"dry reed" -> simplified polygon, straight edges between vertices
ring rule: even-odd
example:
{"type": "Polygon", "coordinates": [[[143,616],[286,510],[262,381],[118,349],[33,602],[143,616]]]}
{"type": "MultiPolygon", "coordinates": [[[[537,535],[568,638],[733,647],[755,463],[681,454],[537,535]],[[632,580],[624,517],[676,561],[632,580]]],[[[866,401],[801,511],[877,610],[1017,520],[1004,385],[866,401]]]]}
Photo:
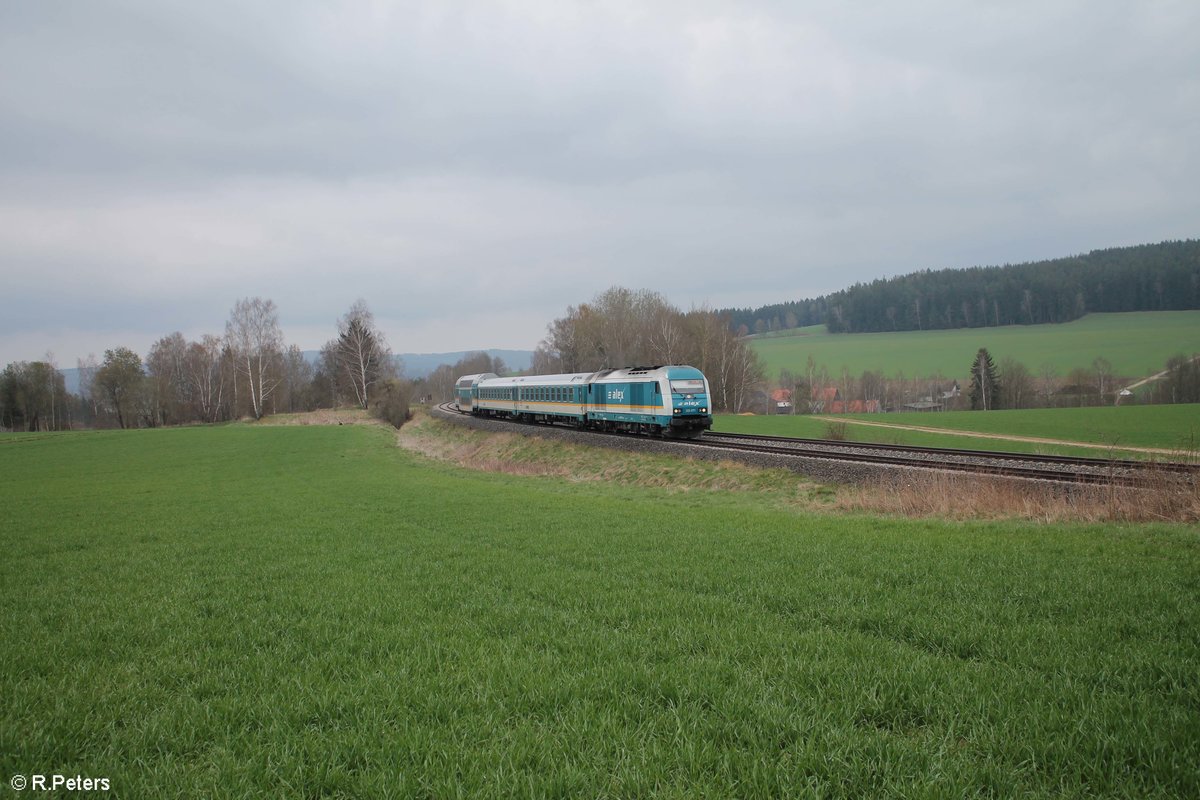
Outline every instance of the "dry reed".
{"type": "Polygon", "coordinates": [[[838,493],[836,506],[845,510],[866,511],[917,517],[938,517],[958,519],[1018,518],[1047,522],[1081,521],[1086,522],[1195,522],[1200,520],[1200,483],[1193,477],[1165,471],[1152,473],[1135,485],[1123,485],[1115,482],[1098,484],[1061,484],[940,472],[915,472],[901,479],[891,478],[843,488],[838,493]]]}

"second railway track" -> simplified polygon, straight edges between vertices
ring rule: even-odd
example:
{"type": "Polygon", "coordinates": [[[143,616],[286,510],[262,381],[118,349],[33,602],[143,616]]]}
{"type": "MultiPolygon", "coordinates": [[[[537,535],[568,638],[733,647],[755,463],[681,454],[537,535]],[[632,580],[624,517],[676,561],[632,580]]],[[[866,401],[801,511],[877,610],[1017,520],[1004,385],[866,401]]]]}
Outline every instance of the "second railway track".
{"type": "Polygon", "coordinates": [[[1148,479],[1166,476],[1196,479],[1200,472],[1195,465],[1172,462],[1152,462],[1007,452],[925,447],[876,443],[853,443],[814,439],[798,439],[747,434],[713,433],[709,432],[698,443],[706,446],[764,452],[780,455],[801,455],[808,458],[825,458],[850,461],[1074,483],[1112,483],[1126,485],[1144,484],[1148,479]]]}

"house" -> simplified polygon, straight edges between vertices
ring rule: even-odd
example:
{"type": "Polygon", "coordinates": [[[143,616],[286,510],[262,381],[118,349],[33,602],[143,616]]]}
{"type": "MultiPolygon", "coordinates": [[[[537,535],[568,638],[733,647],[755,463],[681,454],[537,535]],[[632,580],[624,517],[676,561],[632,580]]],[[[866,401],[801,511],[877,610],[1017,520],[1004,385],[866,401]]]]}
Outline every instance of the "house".
{"type": "Polygon", "coordinates": [[[868,413],[880,413],[882,409],[879,400],[855,400],[849,401],[835,400],[827,412],[836,414],[845,413],[857,414],[868,413]]]}
{"type": "Polygon", "coordinates": [[[783,388],[774,390],[770,394],[770,401],[773,403],[774,413],[779,414],[788,414],[793,413],[792,391],[783,388]]]}
{"type": "Polygon", "coordinates": [[[812,402],[811,409],[813,413],[838,413],[832,411],[832,405],[843,400],[839,389],[835,386],[828,387],[814,387],[812,391],[811,398],[812,402]]]}

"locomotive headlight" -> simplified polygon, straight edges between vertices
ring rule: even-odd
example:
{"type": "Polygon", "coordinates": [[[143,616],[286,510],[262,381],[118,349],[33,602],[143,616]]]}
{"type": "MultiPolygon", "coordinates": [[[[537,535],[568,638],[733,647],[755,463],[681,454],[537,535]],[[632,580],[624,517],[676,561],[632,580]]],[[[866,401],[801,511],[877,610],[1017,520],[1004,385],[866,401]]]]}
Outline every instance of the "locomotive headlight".
{"type": "Polygon", "coordinates": [[[681,409],[677,408],[675,408],[673,413],[675,414],[679,414],[681,413],[681,409]]]}
{"type": "Polygon", "coordinates": [[[700,408],[700,410],[701,413],[706,413],[707,411],[708,410],[704,407],[700,408]]]}

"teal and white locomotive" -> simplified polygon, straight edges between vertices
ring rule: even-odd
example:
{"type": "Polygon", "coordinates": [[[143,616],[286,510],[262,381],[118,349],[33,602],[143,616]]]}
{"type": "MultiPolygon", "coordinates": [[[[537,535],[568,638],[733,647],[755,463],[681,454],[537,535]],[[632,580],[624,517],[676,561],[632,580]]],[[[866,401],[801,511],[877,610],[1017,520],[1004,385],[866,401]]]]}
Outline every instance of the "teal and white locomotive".
{"type": "Polygon", "coordinates": [[[681,438],[695,438],[712,425],[709,383],[698,369],[688,366],[655,366],[603,370],[599,372],[502,378],[492,373],[464,376],[456,382],[456,402],[460,410],[479,416],[503,417],[525,422],[564,423],[597,430],[646,433],[681,438]]]}

